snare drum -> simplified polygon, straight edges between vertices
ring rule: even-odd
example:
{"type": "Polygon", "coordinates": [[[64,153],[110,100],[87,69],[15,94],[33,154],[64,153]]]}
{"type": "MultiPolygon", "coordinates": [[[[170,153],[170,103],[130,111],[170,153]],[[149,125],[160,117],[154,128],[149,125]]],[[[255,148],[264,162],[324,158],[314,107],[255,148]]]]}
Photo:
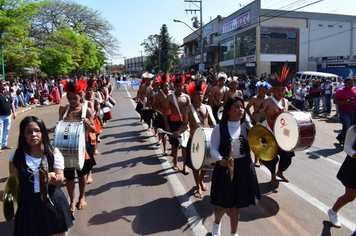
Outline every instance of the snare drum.
{"type": "Polygon", "coordinates": [[[311,147],[314,141],[316,134],[315,125],[311,116],[303,112],[297,111],[291,112],[284,112],[279,115],[275,121],[274,126],[274,132],[277,144],[282,150],[287,151],[301,151],[311,147]]]}
{"type": "Polygon", "coordinates": [[[75,122],[59,121],[56,126],[53,138],[53,145],[58,148],[61,152],[64,158],[64,164],[66,169],[77,169],[81,170],[84,164],[86,147],[85,140],[85,128],[83,122],[75,122]]]}
{"type": "Polygon", "coordinates": [[[114,106],[116,105],[116,101],[110,96],[109,95],[108,100],[112,105],[113,106],[114,106]]]}
{"type": "Polygon", "coordinates": [[[210,141],[213,128],[206,128],[198,127],[194,132],[191,142],[190,151],[191,160],[192,168],[197,171],[201,169],[213,170],[215,165],[216,161],[212,156],[211,158],[210,149],[210,141]]]}
{"type": "Polygon", "coordinates": [[[103,107],[103,109],[102,109],[104,114],[102,118],[104,121],[109,120],[112,118],[112,112],[110,108],[108,107],[103,107]]]}

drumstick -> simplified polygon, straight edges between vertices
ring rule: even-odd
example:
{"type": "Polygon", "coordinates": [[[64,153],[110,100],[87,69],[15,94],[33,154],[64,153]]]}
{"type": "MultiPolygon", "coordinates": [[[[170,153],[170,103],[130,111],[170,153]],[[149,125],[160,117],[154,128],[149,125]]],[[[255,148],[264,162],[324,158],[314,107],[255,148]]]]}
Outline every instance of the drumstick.
{"type": "Polygon", "coordinates": [[[135,97],[126,96],[125,98],[127,98],[135,100],[137,98],[135,97]]]}
{"type": "MultiPolygon", "coordinates": [[[[163,133],[167,134],[171,136],[173,135],[173,133],[166,131],[161,128],[159,128],[157,129],[158,133],[163,133]]],[[[180,138],[181,138],[181,135],[177,136],[180,138]]]]}

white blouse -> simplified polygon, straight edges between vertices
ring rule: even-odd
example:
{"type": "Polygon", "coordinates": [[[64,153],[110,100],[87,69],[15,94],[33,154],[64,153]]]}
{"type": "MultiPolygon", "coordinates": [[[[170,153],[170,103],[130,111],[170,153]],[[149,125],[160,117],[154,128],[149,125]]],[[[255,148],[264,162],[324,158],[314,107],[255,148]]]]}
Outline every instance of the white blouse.
{"type": "MultiPolygon", "coordinates": [[[[34,182],[34,192],[36,193],[40,192],[39,181],[39,175],[38,168],[41,162],[41,158],[35,158],[25,153],[26,163],[29,166],[29,170],[32,174],[33,172],[34,182]]],[[[64,167],[64,160],[63,156],[60,152],[55,154],[54,155],[54,163],[53,168],[62,169],[63,171],[64,167]]],[[[15,154],[15,150],[11,155],[8,160],[12,162],[15,154]]]]}
{"type": "Polygon", "coordinates": [[[353,149],[353,146],[355,142],[356,138],[356,132],[355,125],[352,125],[348,130],[346,134],[345,140],[344,143],[344,150],[348,156],[349,155],[351,157],[355,154],[356,150],[353,149]]]}
{"type": "MultiPolygon", "coordinates": [[[[232,139],[231,144],[231,146],[233,150],[233,158],[236,159],[241,158],[245,156],[240,153],[240,149],[241,145],[240,136],[241,130],[240,121],[233,122],[229,121],[228,122],[228,130],[230,135],[232,139]]],[[[223,158],[219,151],[220,141],[221,141],[219,124],[217,124],[214,128],[211,137],[211,143],[210,150],[212,157],[218,161],[218,160],[223,158]]]]}

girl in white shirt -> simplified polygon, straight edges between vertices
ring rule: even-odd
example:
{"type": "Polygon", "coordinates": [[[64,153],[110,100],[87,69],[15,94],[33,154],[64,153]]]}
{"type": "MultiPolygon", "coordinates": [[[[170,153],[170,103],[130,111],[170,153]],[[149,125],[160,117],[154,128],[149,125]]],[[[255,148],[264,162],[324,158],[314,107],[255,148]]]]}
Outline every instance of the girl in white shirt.
{"type": "Polygon", "coordinates": [[[250,148],[247,141],[247,135],[251,125],[245,119],[245,107],[243,99],[238,97],[234,97],[227,100],[225,105],[222,119],[220,123],[215,127],[211,136],[211,155],[217,162],[214,168],[212,179],[211,192],[211,203],[215,205],[214,213],[215,217],[213,224],[212,236],[220,235],[220,222],[223,215],[229,210],[231,233],[232,236],[237,236],[237,227],[240,214],[240,208],[247,207],[251,204],[256,205],[260,197],[259,188],[257,178],[250,154],[250,148]],[[233,173],[230,173],[230,169],[228,165],[229,156],[233,158],[233,173]]]}
{"type": "Polygon", "coordinates": [[[64,168],[64,160],[62,155],[58,149],[51,146],[45,125],[40,118],[33,116],[28,116],[21,121],[18,145],[17,149],[12,154],[9,159],[9,164],[10,174],[15,174],[19,180],[19,188],[18,209],[14,219],[14,235],[32,236],[45,235],[65,235],[65,233],[73,224],[74,219],[71,213],[68,202],[59,185],[63,184],[64,178],[63,170],[64,168]],[[43,158],[48,161],[48,192],[46,201],[42,202],[40,194],[39,179],[39,166],[43,158]]]}
{"type": "Polygon", "coordinates": [[[355,110],[353,118],[351,125],[346,134],[344,146],[344,151],[346,152],[347,156],[339,170],[337,177],[342,183],[345,187],[345,193],[339,197],[331,209],[328,210],[328,214],[331,222],[333,226],[340,228],[341,224],[338,218],[338,211],[347,204],[355,200],[356,196],[356,114],[356,110],[355,110]]]}

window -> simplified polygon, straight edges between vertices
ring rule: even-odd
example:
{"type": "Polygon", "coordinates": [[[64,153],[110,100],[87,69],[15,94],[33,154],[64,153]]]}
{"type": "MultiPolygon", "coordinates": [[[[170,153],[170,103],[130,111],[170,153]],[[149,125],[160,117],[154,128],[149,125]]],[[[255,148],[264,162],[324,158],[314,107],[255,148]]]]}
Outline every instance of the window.
{"type": "Polygon", "coordinates": [[[220,56],[220,60],[222,61],[234,59],[234,41],[232,38],[232,40],[220,44],[220,50],[219,52],[220,56]]]}
{"type": "Polygon", "coordinates": [[[296,54],[296,38],[297,32],[295,31],[287,31],[265,30],[261,30],[261,54],[296,54]]]}
{"type": "Polygon", "coordinates": [[[317,26],[322,27],[323,27],[323,24],[320,24],[317,26]]]}
{"type": "Polygon", "coordinates": [[[341,25],[339,25],[339,28],[343,28],[343,26],[341,25]]]}
{"type": "Polygon", "coordinates": [[[328,25],[329,28],[333,28],[335,26],[333,25],[328,25]]]}
{"type": "Polygon", "coordinates": [[[212,33],[210,36],[210,44],[213,44],[213,38],[214,38],[212,33]]]}

